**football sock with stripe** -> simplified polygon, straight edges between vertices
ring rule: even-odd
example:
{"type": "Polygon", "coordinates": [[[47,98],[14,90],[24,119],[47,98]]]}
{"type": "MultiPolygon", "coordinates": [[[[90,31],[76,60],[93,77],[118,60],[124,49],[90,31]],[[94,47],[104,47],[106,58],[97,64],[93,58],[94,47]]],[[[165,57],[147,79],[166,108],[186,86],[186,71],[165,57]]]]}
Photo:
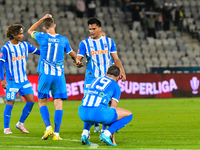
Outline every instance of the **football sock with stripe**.
{"type": "Polygon", "coordinates": [[[19,122],[24,123],[24,122],[29,115],[33,107],[34,103],[35,102],[27,102],[22,111],[21,118],[20,116],[19,122]]]}
{"type": "Polygon", "coordinates": [[[9,125],[11,116],[11,112],[13,108],[13,105],[10,105],[6,104],[4,112],[4,128],[9,128],[9,125]]]}

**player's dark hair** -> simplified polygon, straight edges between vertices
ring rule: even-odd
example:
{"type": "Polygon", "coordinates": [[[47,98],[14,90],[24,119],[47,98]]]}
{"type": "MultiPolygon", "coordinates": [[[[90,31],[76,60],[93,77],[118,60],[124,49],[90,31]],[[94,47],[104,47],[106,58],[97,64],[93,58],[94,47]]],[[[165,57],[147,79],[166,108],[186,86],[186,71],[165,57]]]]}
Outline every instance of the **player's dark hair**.
{"type": "Polygon", "coordinates": [[[50,29],[48,28],[53,27],[54,23],[54,19],[52,18],[45,18],[43,21],[43,25],[46,29],[50,29]]]}
{"type": "Polygon", "coordinates": [[[7,29],[5,34],[7,38],[9,38],[11,40],[15,37],[12,37],[18,34],[23,30],[25,29],[23,25],[19,24],[12,24],[14,25],[10,25],[7,29]]]}
{"type": "Polygon", "coordinates": [[[119,66],[118,68],[116,65],[113,65],[109,67],[107,73],[107,74],[112,75],[116,77],[119,76],[120,72],[119,66]]]}
{"type": "Polygon", "coordinates": [[[96,18],[92,18],[90,19],[89,19],[87,23],[88,23],[88,25],[92,24],[96,24],[98,27],[101,27],[101,22],[96,18]]]}

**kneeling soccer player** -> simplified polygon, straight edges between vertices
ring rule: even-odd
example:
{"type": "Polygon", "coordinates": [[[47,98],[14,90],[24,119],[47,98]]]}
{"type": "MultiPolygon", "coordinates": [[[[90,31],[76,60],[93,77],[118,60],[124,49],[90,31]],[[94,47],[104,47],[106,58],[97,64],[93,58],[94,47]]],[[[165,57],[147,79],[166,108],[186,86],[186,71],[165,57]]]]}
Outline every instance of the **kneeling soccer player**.
{"type": "Polygon", "coordinates": [[[109,68],[106,76],[97,78],[91,84],[87,92],[82,100],[82,104],[79,108],[79,117],[80,117],[82,121],[86,122],[87,125],[84,125],[83,133],[82,134],[81,141],[83,145],[90,145],[89,139],[89,133],[91,126],[95,123],[99,123],[110,126],[109,127],[109,128],[102,133],[101,134],[99,138],[100,140],[108,145],[112,146],[116,146],[115,141],[113,144],[111,137],[116,131],[122,128],[131,121],[133,116],[131,112],[128,110],[121,108],[117,108],[117,104],[118,104],[121,93],[120,87],[118,86],[117,81],[119,80],[120,70],[117,66],[114,65],[110,67],[109,68]],[[111,99],[111,107],[108,106],[108,103],[111,99]]]}

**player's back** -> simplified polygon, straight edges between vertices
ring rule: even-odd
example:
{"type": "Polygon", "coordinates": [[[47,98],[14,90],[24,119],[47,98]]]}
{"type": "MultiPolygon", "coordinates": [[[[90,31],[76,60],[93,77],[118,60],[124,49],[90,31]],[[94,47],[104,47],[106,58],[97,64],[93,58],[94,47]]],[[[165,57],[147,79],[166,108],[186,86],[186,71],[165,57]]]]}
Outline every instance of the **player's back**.
{"type": "Polygon", "coordinates": [[[82,105],[84,106],[91,107],[106,106],[104,105],[108,106],[108,102],[112,99],[116,99],[114,100],[118,101],[121,94],[120,88],[119,87],[116,81],[110,78],[105,76],[106,77],[100,77],[94,80],[91,84],[89,88],[82,101],[82,105]]]}
{"type": "Polygon", "coordinates": [[[41,55],[42,59],[43,59],[51,63],[55,63],[62,62],[64,59],[64,52],[66,48],[66,45],[68,42],[67,38],[63,36],[58,34],[54,36],[53,36],[49,34],[44,34],[43,38],[39,39],[42,41],[39,41],[41,51],[41,55]]]}
{"type": "Polygon", "coordinates": [[[38,66],[38,72],[39,72],[52,75],[57,75],[59,76],[64,73],[64,69],[63,71],[64,66],[63,62],[64,58],[64,52],[69,53],[72,51],[69,42],[67,38],[63,36],[58,34],[54,35],[51,35],[47,33],[37,32],[35,35],[36,40],[37,40],[40,45],[40,58],[38,66]]]}

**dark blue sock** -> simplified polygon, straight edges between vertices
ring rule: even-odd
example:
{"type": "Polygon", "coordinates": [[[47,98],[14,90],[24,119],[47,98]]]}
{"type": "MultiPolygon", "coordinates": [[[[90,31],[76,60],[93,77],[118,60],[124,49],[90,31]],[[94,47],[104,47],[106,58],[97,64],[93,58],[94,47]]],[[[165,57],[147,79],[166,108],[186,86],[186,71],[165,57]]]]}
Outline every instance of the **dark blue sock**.
{"type": "Polygon", "coordinates": [[[98,126],[100,125],[98,123],[94,123],[95,127],[98,126]]]}
{"type": "Polygon", "coordinates": [[[55,131],[53,131],[59,133],[62,120],[63,112],[63,110],[55,110],[54,120],[55,126],[55,131]]]}
{"type": "Polygon", "coordinates": [[[49,126],[51,126],[50,119],[49,111],[48,110],[47,106],[42,106],[41,108],[40,106],[40,111],[41,115],[46,127],[49,126]]]}
{"type": "Polygon", "coordinates": [[[107,130],[112,134],[113,133],[122,128],[132,120],[133,115],[132,114],[128,116],[116,121],[112,124],[111,125],[107,130]]]}
{"type": "Polygon", "coordinates": [[[10,105],[6,104],[4,112],[4,128],[9,128],[9,125],[11,116],[11,112],[13,108],[13,105],[10,105]]]}
{"type": "Polygon", "coordinates": [[[89,131],[90,131],[90,129],[92,125],[93,124],[90,124],[86,122],[84,122],[84,128],[82,129],[85,129],[89,131]]]}
{"type": "Polygon", "coordinates": [[[107,129],[107,125],[102,124],[102,130],[106,130],[107,129]]]}
{"type": "Polygon", "coordinates": [[[24,122],[29,115],[33,107],[34,103],[35,102],[27,102],[22,111],[22,113],[19,121],[23,123],[24,123],[24,122]]]}

